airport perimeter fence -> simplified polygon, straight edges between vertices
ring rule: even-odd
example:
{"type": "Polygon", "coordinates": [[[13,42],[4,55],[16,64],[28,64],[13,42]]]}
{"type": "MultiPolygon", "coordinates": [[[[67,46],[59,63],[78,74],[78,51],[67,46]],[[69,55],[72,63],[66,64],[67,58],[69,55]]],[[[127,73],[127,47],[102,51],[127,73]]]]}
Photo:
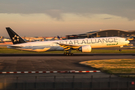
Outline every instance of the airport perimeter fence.
{"type": "Polygon", "coordinates": [[[57,77],[56,76],[50,77],[40,77],[34,76],[20,77],[18,76],[13,78],[13,77],[8,76],[6,79],[6,77],[0,80],[0,90],[135,90],[135,83],[133,79],[131,78],[122,79],[122,78],[118,80],[118,78],[110,78],[112,77],[104,78],[93,78],[93,76],[90,78],[79,78],[74,76],[69,78],[70,77],[65,78],[57,77]]]}

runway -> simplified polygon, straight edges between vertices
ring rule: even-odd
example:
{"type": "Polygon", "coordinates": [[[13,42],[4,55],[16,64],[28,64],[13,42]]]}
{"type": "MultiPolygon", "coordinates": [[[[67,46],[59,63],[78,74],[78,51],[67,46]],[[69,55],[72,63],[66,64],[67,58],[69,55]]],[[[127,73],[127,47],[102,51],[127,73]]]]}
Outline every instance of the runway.
{"type": "MultiPolygon", "coordinates": [[[[0,71],[63,71],[76,70],[81,71],[96,70],[96,69],[86,66],[80,65],[79,62],[84,61],[93,60],[112,59],[134,59],[135,57],[133,54],[128,54],[124,55],[124,54],[119,55],[113,54],[107,54],[103,56],[102,54],[98,55],[84,54],[75,54],[75,56],[64,56],[61,54],[55,54],[43,55],[37,56],[39,55],[33,55],[35,56],[30,55],[24,56],[26,55],[21,56],[21,55],[18,56],[14,54],[15,55],[1,56],[0,57],[0,71]]],[[[46,74],[1,74],[0,77],[1,80],[0,83],[5,82],[6,79],[6,82],[12,82],[10,83],[17,82],[21,83],[28,82],[26,83],[39,82],[37,83],[44,82],[74,82],[89,82],[92,80],[94,80],[94,82],[98,82],[102,81],[107,82],[111,80],[113,82],[120,81],[118,82],[129,81],[127,82],[135,81],[134,79],[120,78],[115,75],[110,75],[103,72],[100,72],[96,73],[87,73],[83,74],[67,73],[59,74],[61,73],[52,74],[54,73],[46,74]]],[[[31,85],[33,85],[32,83],[31,85]]],[[[52,85],[51,83],[50,85],[52,85]]],[[[124,88],[124,85],[123,86],[124,88]]]]}
{"type": "MultiPolygon", "coordinates": [[[[119,55],[111,54],[102,56],[102,54],[98,56],[98,55],[94,54],[96,55],[81,54],[83,55],[77,54],[74,56],[63,56],[61,53],[61,56],[57,56],[57,54],[51,54],[53,55],[49,54],[52,56],[46,56],[44,53],[44,56],[36,56],[36,54],[33,54],[33,56],[29,55],[31,56],[2,56],[0,58],[0,62],[1,66],[0,67],[0,71],[45,71],[43,70],[48,71],[48,70],[51,71],[56,70],[54,71],[63,70],[79,70],[77,71],[82,70],[92,70],[94,69],[86,66],[84,66],[80,65],[79,62],[84,61],[90,60],[94,60],[111,59],[123,59],[127,58],[134,59],[135,57],[135,56],[131,54],[130,56],[130,54],[119,55]]],[[[13,55],[15,55],[14,53],[13,55]]]]}
{"type": "MultiPolygon", "coordinates": [[[[128,55],[135,56],[135,53],[102,53],[104,54],[98,53],[74,53],[73,56],[124,56],[122,55],[126,56],[124,55],[128,56],[126,55],[130,56],[128,55]]],[[[46,54],[0,54],[0,57],[7,56],[5,57],[10,56],[15,56],[13,57],[18,56],[59,56],[57,57],[62,56],[66,56],[62,53],[56,53],[58,54],[54,53],[48,53],[46,54]]]]}
{"type": "MultiPolygon", "coordinates": [[[[6,72],[15,71],[13,72],[18,71],[69,71],[71,70],[82,71],[97,70],[95,69],[87,66],[81,65],[78,63],[82,61],[94,60],[111,59],[134,59],[135,57],[135,56],[131,55],[116,55],[112,54],[108,55],[103,55],[105,56],[99,55],[100,56],[96,55],[95,56],[93,55],[89,55],[88,57],[88,54],[80,56],[80,54],[79,54],[76,56],[55,56],[58,54],[53,55],[52,53],[52,56],[35,56],[37,55],[33,56],[1,56],[0,59],[0,70],[1,72],[6,71],[6,72]]],[[[99,73],[89,73],[90,75],[94,75],[94,77],[102,78],[103,77],[107,77],[110,75],[102,72],[99,73]]],[[[18,74],[20,75],[24,75],[24,74],[18,74]]],[[[40,75],[38,74],[33,74],[36,75],[40,75]]],[[[26,74],[25,75],[29,75],[30,74],[26,74]]],[[[82,75],[84,74],[79,74],[82,75]]],[[[16,75],[15,73],[14,75],[16,75]]],[[[56,73],[55,75],[57,75],[56,73]]],[[[64,75],[66,75],[65,73],[64,75]]],[[[67,75],[69,75],[68,73],[67,75]]]]}

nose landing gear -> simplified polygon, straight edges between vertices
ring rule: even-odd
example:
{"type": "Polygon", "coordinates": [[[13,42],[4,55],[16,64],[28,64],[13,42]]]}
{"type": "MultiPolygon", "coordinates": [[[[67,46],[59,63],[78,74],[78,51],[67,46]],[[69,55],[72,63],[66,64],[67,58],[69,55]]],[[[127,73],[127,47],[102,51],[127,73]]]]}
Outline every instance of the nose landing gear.
{"type": "Polygon", "coordinates": [[[124,46],[120,46],[119,49],[119,51],[122,51],[122,47],[124,46]]]}

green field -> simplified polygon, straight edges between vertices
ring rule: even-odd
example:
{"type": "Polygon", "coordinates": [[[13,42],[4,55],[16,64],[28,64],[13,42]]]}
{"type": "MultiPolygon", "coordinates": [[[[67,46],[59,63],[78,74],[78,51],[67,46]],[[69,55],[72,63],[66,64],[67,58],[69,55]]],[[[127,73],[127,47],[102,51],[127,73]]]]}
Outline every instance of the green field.
{"type": "MultiPolygon", "coordinates": [[[[85,65],[95,68],[96,68],[104,72],[106,72],[112,74],[135,74],[135,59],[111,59],[109,60],[94,60],[81,62],[79,63],[85,65]]],[[[135,75],[131,75],[134,76],[135,76],[135,75]]]]}
{"type": "MultiPolygon", "coordinates": [[[[25,54],[30,53],[28,54],[37,53],[63,53],[63,51],[54,51],[40,52],[26,51],[18,50],[14,49],[10,49],[6,47],[0,47],[0,54],[22,54],[27,53],[25,54]]],[[[107,53],[107,54],[110,53],[135,53],[135,49],[125,49],[121,51],[115,50],[101,49],[93,49],[92,52],[89,53],[96,53],[94,54],[99,53],[104,53],[102,54],[107,53]]],[[[82,52],[74,50],[73,49],[72,53],[82,53],[82,52]]]]}

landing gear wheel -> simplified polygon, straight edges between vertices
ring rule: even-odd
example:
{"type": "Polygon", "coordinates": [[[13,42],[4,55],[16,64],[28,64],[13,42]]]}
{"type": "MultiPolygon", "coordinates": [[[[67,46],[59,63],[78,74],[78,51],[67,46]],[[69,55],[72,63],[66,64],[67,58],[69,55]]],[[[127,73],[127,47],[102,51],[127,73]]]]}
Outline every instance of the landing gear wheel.
{"type": "Polygon", "coordinates": [[[73,56],[73,53],[69,53],[69,56],[73,56]]]}
{"type": "Polygon", "coordinates": [[[67,55],[67,53],[64,53],[64,55],[67,55]]]}
{"type": "Polygon", "coordinates": [[[71,53],[71,56],[73,56],[73,53],[71,53]]]}
{"type": "Polygon", "coordinates": [[[69,56],[73,56],[73,53],[64,53],[64,55],[69,56]]]}
{"type": "Polygon", "coordinates": [[[120,46],[119,49],[119,51],[122,51],[122,47],[124,46],[120,46]]]}

